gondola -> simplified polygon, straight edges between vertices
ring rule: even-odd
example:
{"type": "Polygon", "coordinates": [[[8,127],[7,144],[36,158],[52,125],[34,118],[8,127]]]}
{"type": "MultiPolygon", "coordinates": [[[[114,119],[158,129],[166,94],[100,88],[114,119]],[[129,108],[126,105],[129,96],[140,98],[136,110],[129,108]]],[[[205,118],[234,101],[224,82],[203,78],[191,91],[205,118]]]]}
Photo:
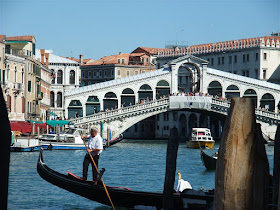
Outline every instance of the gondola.
{"type": "MultiPolygon", "coordinates": [[[[66,174],[62,174],[51,169],[44,163],[43,158],[43,150],[41,150],[39,156],[37,164],[37,170],[40,176],[45,180],[61,188],[96,202],[106,205],[110,206],[109,200],[101,183],[97,183],[90,181],[83,180],[71,173],[66,174]]],[[[107,186],[107,189],[114,205],[118,207],[123,207],[135,209],[153,207],[153,208],[162,209],[163,197],[163,193],[146,192],[129,190],[129,188],[115,187],[107,186]]],[[[175,191],[173,195],[174,201],[174,209],[209,209],[213,207],[213,202],[214,198],[213,191],[206,192],[201,190],[185,190],[181,193],[175,193],[175,191]]]]}
{"type": "Polygon", "coordinates": [[[216,169],[216,165],[217,159],[218,158],[212,157],[203,152],[203,150],[201,150],[201,158],[203,163],[206,168],[206,169],[210,170],[214,170],[216,169]]]}

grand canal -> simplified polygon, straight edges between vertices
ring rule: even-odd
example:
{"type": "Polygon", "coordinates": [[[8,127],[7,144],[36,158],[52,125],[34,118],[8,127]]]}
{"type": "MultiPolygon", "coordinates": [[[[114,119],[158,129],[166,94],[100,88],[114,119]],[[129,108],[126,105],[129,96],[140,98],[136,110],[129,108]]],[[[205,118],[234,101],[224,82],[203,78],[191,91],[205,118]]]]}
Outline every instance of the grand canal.
{"type": "MultiPolygon", "coordinates": [[[[99,168],[105,167],[107,172],[103,175],[103,179],[106,185],[128,187],[134,190],[162,192],[164,183],[167,141],[133,140],[125,140],[105,150],[101,155],[99,162],[99,168]]],[[[37,172],[36,167],[39,152],[31,153],[11,153],[9,181],[9,186],[8,209],[105,209],[111,209],[103,205],[86,199],[57,187],[47,182],[40,177],[37,172]]],[[[189,181],[194,189],[198,189],[202,187],[206,189],[210,189],[214,188],[215,171],[206,171],[201,161],[199,150],[187,148],[185,143],[181,143],[179,146],[177,162],[177,169],[180,170],[183,179],[189,181]]],[[[85,152],[81,150],[75,151],[44,151],[44,160],[49,167],[62,173],[69,171],[79,176],[82,176],[82,164],[85,152]]],[[[270,164],[270,171],[272,172],[273,151],[274,147],[266,146],[267,153],[270,164]]],[[[213,150],[205,151],[210,155],[214,154],[219,148],[219,144],[215,144],[213,150]]],[[[178,177],[177,175],[174,188],[176,188],[178,177]]],[[[89,170],[89,175],[91,175],[91,170],[89,170]]]]}

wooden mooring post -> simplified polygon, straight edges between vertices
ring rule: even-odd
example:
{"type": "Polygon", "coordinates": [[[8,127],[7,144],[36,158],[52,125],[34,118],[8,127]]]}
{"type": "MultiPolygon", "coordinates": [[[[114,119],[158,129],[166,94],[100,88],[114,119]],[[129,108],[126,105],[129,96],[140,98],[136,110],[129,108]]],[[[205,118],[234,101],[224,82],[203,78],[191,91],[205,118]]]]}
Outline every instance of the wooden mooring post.
{"type": "Polygon", "coordinates": [[[176,170],[176,165],[177,155],[179,143],[179,136],[177,128],[176,129],[175,127],[171,129],[167,147],[166,166],[165,181],[164,185],[163,198],[163,209],[166,210],[173,210],[174,208],[174,201],[173,197],[174,187],[175,178],[176,170]]]}
{"type": "Polygon", "coordinates": [[[215,190],[214,209],[222,210],[233,209],[268,209],[269,166],[260,126],[256,124],[255,108],[252,100],[248,98],[234,98],[231,103],[231,106],[224,127],[219,152],[219,157],[217,163],[215,181],[215,190]]]}
{"type": "Polygon", "coordinates": [[[274,205],[276,207],[272,209],[280,209],[280,208],[276,208],[279,202],[279,187],[280,169],[280,125],[278,125],[277,130],[275,135],[274,150],[274,157],[273,174],[273,197],[272,202],[274,205]]]}

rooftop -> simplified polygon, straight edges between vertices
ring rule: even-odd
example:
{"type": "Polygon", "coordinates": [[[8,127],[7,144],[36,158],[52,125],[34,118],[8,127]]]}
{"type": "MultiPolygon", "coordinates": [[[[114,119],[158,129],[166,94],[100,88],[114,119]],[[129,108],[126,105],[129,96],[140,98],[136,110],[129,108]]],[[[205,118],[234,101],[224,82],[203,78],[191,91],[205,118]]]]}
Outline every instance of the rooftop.
{"type": "Polygon", "coordinates": [[[18,36],[6,37],[6,41],[31,41],[35,40],[35,37],[32,35],[28,35],[24,36],[18,36]]]}
{"type": "MultiPolygon", "coordinates": [[[[45,53],[49,53],[49,63],[66,64],[78,64],[80,63],[72,60],[70,60],[60,56],[54,55],[52,50],[45,50],[45,53]]],[[[41,63],[41,54],[39,49],[36,49],[35,56],[36,60],[39,60],[41,63]]],[[[46,62],[46,61],[47,60],[43,61],[46,62]]]]}
{"type": "Polygon", "coordinates": [[[170,69],[168,68],[163,68],[157,70],[131,76],[113,80],[108,81],[91,85],[86,86],[73,89],[73,90],[66,93],[65,96],[79,95],[82,93],[83,93],[96,90],[101,89],[112,86],[117,85],[128,83],[133,84],[134,81],[143,80],[147,79],[148,78],[161,75],[170,73],[170,69]]]}

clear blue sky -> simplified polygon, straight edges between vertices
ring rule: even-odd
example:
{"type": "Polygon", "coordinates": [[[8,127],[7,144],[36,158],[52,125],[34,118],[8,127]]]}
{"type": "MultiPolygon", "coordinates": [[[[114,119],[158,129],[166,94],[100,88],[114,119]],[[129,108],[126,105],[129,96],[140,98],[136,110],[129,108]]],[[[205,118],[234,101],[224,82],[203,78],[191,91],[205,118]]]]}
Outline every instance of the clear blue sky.
{"type": "Polygon", "coordinates": [[[128,53],[140,46],[164,48],[166,41],[184,40],[189,45],[264,36],[273,32],[280,32],[280,0],[175,0],[171,1],[159,0],[0,0],[0,33],[8,36],[29,35],[35,35],[37,43],[37,48],[46,49],[52,49],[56,55],[78,57],[80,53],[86,58],[98,59],[102,56],[116,54],[120,52],[128,53]]]}

